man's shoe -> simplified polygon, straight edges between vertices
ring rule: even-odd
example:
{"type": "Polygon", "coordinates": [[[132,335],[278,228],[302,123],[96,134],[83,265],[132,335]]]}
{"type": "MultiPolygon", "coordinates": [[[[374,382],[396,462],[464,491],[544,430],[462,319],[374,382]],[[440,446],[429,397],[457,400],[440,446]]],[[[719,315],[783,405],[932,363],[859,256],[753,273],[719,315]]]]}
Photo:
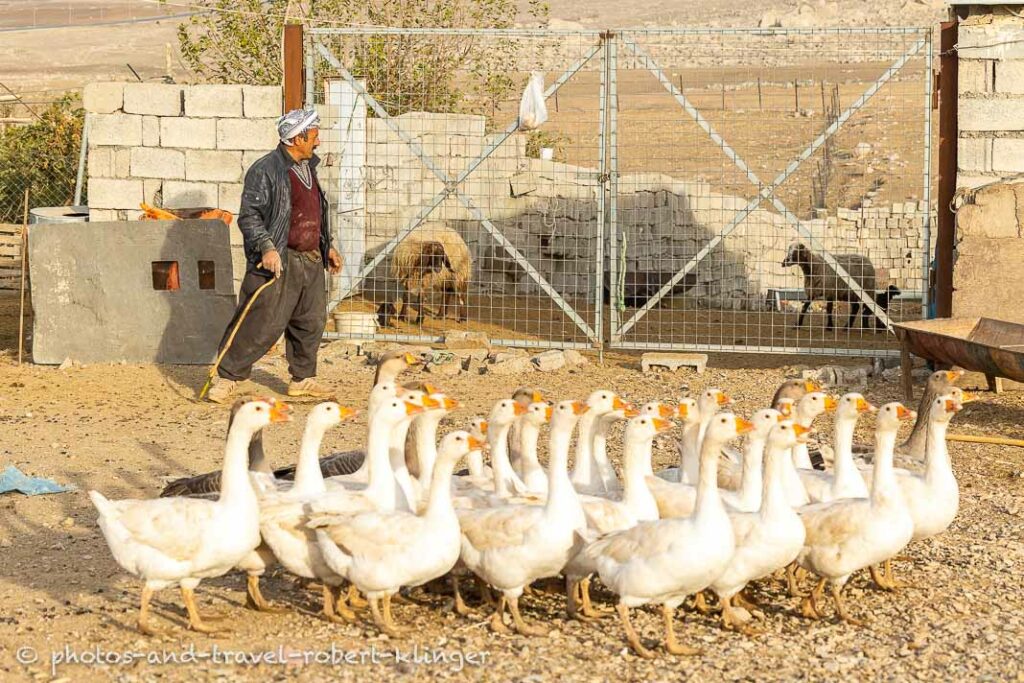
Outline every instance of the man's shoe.
{"type": "Polygon", "coordinates": [[[300,380],[292,380],[289,384],[287,394],[290,397],[295,397],[308,396],[316,398],[329,398],[335,396],[336,392],[318,383],[313,377],[300,380]]]}
{"type": "Polygon", "coordinates": [[[222,404],[229,402],[232,397],[236,392],[239,382],[220,377],[214,377],[211,387],[206,396],[207,400],[215,403],[222,404]]]}

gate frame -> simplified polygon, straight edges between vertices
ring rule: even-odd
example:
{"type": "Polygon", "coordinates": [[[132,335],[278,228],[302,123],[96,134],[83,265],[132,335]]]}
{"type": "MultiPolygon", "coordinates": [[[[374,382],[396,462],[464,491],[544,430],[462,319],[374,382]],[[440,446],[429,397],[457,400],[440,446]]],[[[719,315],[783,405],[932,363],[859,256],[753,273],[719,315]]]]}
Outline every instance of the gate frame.
{"type": "MultiPolygon", "coordinates": [[[[888,332],[894,334],[892,323],[887,314],[861,287],[774,193],[854,115],[919,53],[925,49],[925,103],[924,188],[928,209],[925,213],[923,228],[925,240],[922,274],[922,317],[927,317],[927,278],[929,258],[931,177],[930,160],[932,93],[933,33],[932,28],[909,28],[889,27],[874,29],[627,29],[617,33],[623,43],[708,136],[760,191],[746,206],[652,297],[625,322],[619,325],[618,289],[613,289],[611,310],[609,347],[620,349],[677,349],[719,351],[866,356],[898,356],[899,350],[878,349],[822,348],[700,344],[664,342],[628,342],[621,339],[715,248],[767,199],[793,228],[826,263],[872,313],[885,324],[888,332]],[[891,64],[873,83],[798,155],[770,184],[766,185],[678,88],[665,75],[664,71],[636,40],[636,36],[669,35],[729,34],[752,35],[781,35],[868,34],[921,35],[920,39],[891,64]]],[[[614,250],[620,234],[616,213],[613,208],[612,242],[614,250]]],[[[617,156],[613,147],[611,174],[614,179],[618,176],[617,156]]],[[[618,264],[613,256],[610,263],[612,280],[616,280],[618,264]]]]}
{"type": "MultiPolygon", "coordinates": [[[[601,308],[602,301],[603,267],[600,263],[597,272],[594,327],[590,326],[533,265],[501,232],[473,201],[472,195],[460,187],[497,149],[519,130],[518,117],[503,128],[499,138],[489,144],[454,178],[436,164],[434,157],[401,128],[379,103],[321,40],[320,36],[421,35],[448,35],[540,37],[567,35],[581,38],[594,37],[598,41],[560,74],[544,92],[545,101],[551,97],[598,55],[601,78],[599,113],[599,186],[605,185],[605,128],[606,91],[604,85],[607,45],[607,32],[533,29],[493,29],[367,28],[310,29],[310,46],[338,72],[340,76],[419,160],[443,185],[442,189],[426,202],[421,202],[419,210],[354,277],[348,289],[329,299],[327,306],[328,312],[343,301],[400,243],[420,225],[448,198],[454,196],[492,238],[530,277],[587,338],[587,342],[560,342],[548,340],[513,339],[491,339],[492,344],[540,348],[577,348],[602,350],[603,344],[601,308]]],[[[421,334],[375,334],[369,335],[343,335],[347,338],[380,340],[440,342],[444,337],[421,334]]],[[[312,103],[315,82],[313,50],[309,49],[306,58],[307,102],[312,103]]],[[[598,193],[598,232],[602,237],[605,209],[604,191],[598,193]]],[[[342,336],[325,332],[327,338],[342,336]]]]}

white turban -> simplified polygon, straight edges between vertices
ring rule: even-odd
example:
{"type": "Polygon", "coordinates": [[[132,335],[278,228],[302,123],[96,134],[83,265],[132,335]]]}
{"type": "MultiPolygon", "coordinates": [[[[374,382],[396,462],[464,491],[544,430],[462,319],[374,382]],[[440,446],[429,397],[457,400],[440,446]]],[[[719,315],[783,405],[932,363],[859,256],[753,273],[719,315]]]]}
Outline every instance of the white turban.
{"type": "Polygon", "coordinates": [[[279,136],[282,143],[289,146],[292,144],[291,139],[305,132],[310,129],[319,127],[319,115],[315,110],[309,109],[295,109],[288,112],[277,120],[277,128],[279,136]]]}

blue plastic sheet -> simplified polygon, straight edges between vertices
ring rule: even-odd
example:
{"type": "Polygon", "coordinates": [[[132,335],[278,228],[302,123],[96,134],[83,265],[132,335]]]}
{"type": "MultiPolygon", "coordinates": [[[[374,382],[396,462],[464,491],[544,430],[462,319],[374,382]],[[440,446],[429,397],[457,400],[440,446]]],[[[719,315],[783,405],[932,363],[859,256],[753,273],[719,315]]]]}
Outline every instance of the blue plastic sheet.
{"type": "Polygon", "coordinates": [[[0,494],[16,491],[30,496],[44,494],[60,493],[72,490],[72,487],[66,487],[48,479],[27,476],[14,466],[8,466],[0,475],[0,494]]]}

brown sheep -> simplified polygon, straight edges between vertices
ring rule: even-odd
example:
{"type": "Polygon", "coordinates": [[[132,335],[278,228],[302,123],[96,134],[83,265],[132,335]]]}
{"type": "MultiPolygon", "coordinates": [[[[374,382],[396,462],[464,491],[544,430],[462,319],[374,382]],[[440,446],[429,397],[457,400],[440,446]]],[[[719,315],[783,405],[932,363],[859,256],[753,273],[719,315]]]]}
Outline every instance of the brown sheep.
{"type": "Polygon", "coordinates": [[[419,323],[422,318],[422,297],[433,290],[442,292],[442,300],[438,315],[442,319],[446,317],[450,297],[454,297],[459,322],[465,322],[468,317],[468,283],[472,276],[472,258],[468,247],[458,232],[446,226],[438,224],[422,224],[410,233],[395,249],[391,259],[390,274],[404,289],[405,295],[395,303],[389,302],[379,305],[378,318],[381,325],[386,326],[389,318],[394,315],[403,320],[409,320],[408,307],[414,298],[417,311],[412,323],[419,323]]]}

